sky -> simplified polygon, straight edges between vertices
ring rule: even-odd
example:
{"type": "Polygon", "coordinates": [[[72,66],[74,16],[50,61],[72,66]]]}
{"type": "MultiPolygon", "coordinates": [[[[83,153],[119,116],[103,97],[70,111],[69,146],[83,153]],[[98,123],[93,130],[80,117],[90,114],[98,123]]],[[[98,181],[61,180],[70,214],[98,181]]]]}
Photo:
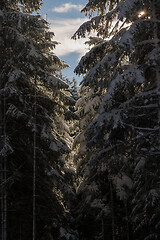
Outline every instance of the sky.
{"type": "Polygon", "coordinates": [[[87,2],[87,0],[44,0],[42,7],[40,12],[43,18],[47,18],[47,20],[50,24],[51,29],[55,35],[54,40],[61,43],[56,48],[54,51],[56,55],[66,62],[71,67],[63,71],[63,75],[70,79],[71,81],[74,76],[79,83],[82,79],[82,76],[78,77],[78,76],[74,74],[74,70],[78,63],[80,59],[85,53],[87,51],[87,47],[84,43],[88,39],[82,39],[74,40],[70,39],[83,22],[87,21],[88,19],[81,11],[87,2]]]}

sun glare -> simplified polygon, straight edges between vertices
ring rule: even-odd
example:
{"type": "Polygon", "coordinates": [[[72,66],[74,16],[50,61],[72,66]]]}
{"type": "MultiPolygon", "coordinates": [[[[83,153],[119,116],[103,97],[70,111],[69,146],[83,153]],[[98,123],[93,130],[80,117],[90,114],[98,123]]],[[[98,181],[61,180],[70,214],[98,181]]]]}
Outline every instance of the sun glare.
{"type": "Polygon", "coordinates": [[[145,15],[145,11],[141,11],[140,13],[139,11],[138,17],[140,18],[145,15]]]}

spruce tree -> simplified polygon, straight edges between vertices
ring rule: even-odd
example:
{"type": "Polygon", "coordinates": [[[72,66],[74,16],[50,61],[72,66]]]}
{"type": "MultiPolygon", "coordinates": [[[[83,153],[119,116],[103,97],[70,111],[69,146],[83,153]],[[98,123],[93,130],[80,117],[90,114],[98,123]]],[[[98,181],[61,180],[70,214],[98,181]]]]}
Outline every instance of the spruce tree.
{"type": "Polygon", "coordinates": [[[93,236],[89,237],[87,231],[83,232],[84,238],[89,239],[153,239],[159,239],[159,201],[160,197],[159,186],[159,173],[160,169],[159,160],[160,148],[159,150],[160,129],[159,106],[160,76],[159,68],[160,36],[158,30],[160,26],[159,21],[160,17],[159,12],[160,8],[160,4],[158,0],[151,1],[147,0],[127,0],[123,1],[89,1],[85,8],[82,10],[91,16],[94,11],[97,11],[97,15],[81,26],[73,37],[84,37],[87,33],[97,29],[97,35],[102,37],[103,41],[89,51],[81,60],[75,71],[79,74],[86,74],[81,86],[88,86],[91,93],[96,86],[102,88],[105,93],[96,116],[89,125],[84,133],[86,144],[86,156],[83,160],[80,166],[82,175],[81,178],[79,198],[81,203],[81,212],[77,210],[79,214],[78,220],[81,224],[82,221],[89,225],[93,236]]]}
{"type": "Polygon", "coordinates": [[[30,15],[34,12],[38,12],[43,1],[37,0],[25,0],[21,1],[17,0],[2,0],[0,4],[0,51],[1,55],[0,68],[0,148],[1,174],[1,235],[3,240],[18,239],[64,239],[64,231],[71,239],[75,239],[75,235],[69,227],[66,218],[65,208],[63,204],[64,195],[69,196],[74,196],[74,192],[65,181],[65,175],[68,170],[62,156],[65,152],[69,154],[72,140],[69,133],[69,127],[65,119],[68,119],[69,112],[68,107],[70,103],[65,89],[68,87],[66,83],[57,77],[57,73],[67,65],[53,53],[57,43],[52,40],[54,35],[49,29],[48,23],[38,14],[30,15]]]}

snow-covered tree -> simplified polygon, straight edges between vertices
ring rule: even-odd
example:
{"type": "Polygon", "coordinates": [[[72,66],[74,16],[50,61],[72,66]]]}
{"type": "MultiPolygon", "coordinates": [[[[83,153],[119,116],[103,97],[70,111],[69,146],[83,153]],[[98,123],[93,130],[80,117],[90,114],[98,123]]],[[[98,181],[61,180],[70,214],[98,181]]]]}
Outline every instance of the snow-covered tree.
{"type": "MultiPolygon", "coordinates": [[[[69,85],[69,89],[68,90],[70,93],[73,99],[76,101],[79,97],[78,94],[78,84],[76,79],[75,78],[74,76],[72,79],[73,80],[69,80],[67,77],[63,77],[62,73],[61,75],[61,78],[69,85]]],[[[75,106],[75,101],[74,103],[75,106]]]]}
{"type": "Polygon", "coordinates": [[[156,0],[151,1],[147,0],[134,0],[116,1],[89,1],[83,11],[91,17],[92,13],[97,13],[97,15],[81,26],[75,34],[74,38],[84,37],[88,31],[89,34],[93,30],[97,30],[97,35],[103,39],[96,45],[81,59],[79,64],[75,70],[77,74],[86,74],[81,87],[87,86],[91,94],[96,85],[105,94],[99,108],[98,113],[86,129],[83,135],[86,143],[84,156],[79,167],[81,170],[81,181],[78,189],[81,207],[81,214],[78,208],[79,218],[79,222],[83,221],[90,226],[90,229],[94,235],[90,239],[133,239],[159,239],[160,226],[159,219],[159,201],[160,197],[159,184],[159,180],[160,166],[158,161],[160,152],[160,99],[159,95],[160,87],[160,70],[159,66],[160,54],[160,36],[159,32],[160,22],[160,2],[156,0]],[[112,227],[112,233],[109,232],[112,227]]]}
{"type": "MultiPolygon", "coordinates": [[[[79,94],[80,94],[79,98],[76,103],[76,113],[79,118],[79,121],[75,124],[78,129],[79,134],[77,136],[74,142],[74,148],[76,149],[76,153],[74,157],[75,158],[75,162],[80,166],[83,161],[85,161],[86,149],[86,139],[84,135],[85,132],[88,126],[92,121],[96,115],[100,104],[102,99],[102,95],[103,95],[101,87],[95,85],[91,90],[88,86],[82,85],[79,94]]],[[[89,41],[85,42],[90,46],[92,46],[92,45],[96,46],[99,41],[99,38],[93,38],[91,37],[89,41]]],[[[87,65],[88,69],[87,69],[82,73],[86,75],[87,75],[88,71],[90,70],[91,66],[87,65]]],[[[78,66],[75,71],[78,71],[78,66]]],[[[82,60],[83,62],[83,57],[82,60]]]]}
{"type": "Polygon", "coordinates": [[[1,235],[3,240],[10,239],[52,239],[63,239],[65,235],[71,239],[75,239],[76,234],[72,234],[72,230],[67,226],[63,202],[64,195],[74,197],[74,193],[65,180],[68,169],[64,160],[63,153],[69,153],[72,142],[69,131],[69,126],[67,122],[71,98],[65,90],[69,86],[63,81],[57,77],[57,73],[67,65],[54,54],[54,52],[57,42],[53,41],[54,34],[49,31],[48,23],[37,14],[31,15],[32,12],[37,12],[40,8],[42,1],[38,0],[1,0],[0,5],[0,51],[1,55],[0,68],[0,135],[1,193],[1,235]]]}

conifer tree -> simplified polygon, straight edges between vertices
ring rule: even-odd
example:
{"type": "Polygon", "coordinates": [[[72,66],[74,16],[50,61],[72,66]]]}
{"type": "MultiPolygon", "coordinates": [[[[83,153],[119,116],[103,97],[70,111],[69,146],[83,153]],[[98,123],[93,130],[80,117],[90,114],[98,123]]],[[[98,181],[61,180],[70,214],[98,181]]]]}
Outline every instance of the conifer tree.
{"type": "Polygon", "coordinates": [[[69,127],[65,119],[68,119],[69,112],[68,107],[70,100],[65,90],[68,87],[66,83],[57,77],[57,73],[67,65],[53,53],[57,43],[52,40],[54,34],[49,31],[48,23],[38,14],[30,15],[34,12],[38,12],[43,1],[37,0],[25,0],[21,1],[17,0],[1,0],[0,5],[0,51],[1,55],[0,68],[0,155],[1,173],[0,177],[1,189],[1,235],[3,240],[26,239],[64,239],[64,235],[70,236],[71,239],[75,239],[76,233],[72,232],[67,223],[62,199],[64,195],[69,196],[74,196],[74,193],[65,181],[65,176],[67,169],[62,155],[70,151],[72,139],[69,133],[69,127]]]}
{"type": "Polygon", "coordinates": [[[129,239],[157,239],[160,237],[159,232],[159,201],[160,197],[159,186],[159,176],[160,166],[158,161],[160,152],[159,136],[159,101],[160,81],[159,68],[160,36],[158,30],[160,26],[159,21],[160,17],[159,12],[160,8],[160,4],[158,0],[151,1],[147,0],[127,0],[123,1],[89,1],[85,8],[82,10],[91,16],[94,11],[98,12],[96,17],[91,18],[88,22],[84,23],[75,34],[73,38],[80,37],[84,37],[86,33],[97,29],[97,35],[103,37],[103,42],[92,48],[81,60],[75,71],[79,74],[87,74],[82,83],[83,86],[88,86],[91,92],[95,86],[102,88],[105,93],[99,108],[98,114],[86,129],[84,133],[86,145],[85,157],[80,165],[82,176],[79,195],[81,206],[81,215],[78,209],[79,216],[79,222],[86,222],[86,227],[90,224],[90,231],[94,234],[91,238],[87,235],[87,231],[83,234],[86,239],[129,239]]]}

